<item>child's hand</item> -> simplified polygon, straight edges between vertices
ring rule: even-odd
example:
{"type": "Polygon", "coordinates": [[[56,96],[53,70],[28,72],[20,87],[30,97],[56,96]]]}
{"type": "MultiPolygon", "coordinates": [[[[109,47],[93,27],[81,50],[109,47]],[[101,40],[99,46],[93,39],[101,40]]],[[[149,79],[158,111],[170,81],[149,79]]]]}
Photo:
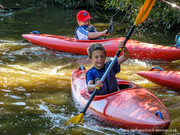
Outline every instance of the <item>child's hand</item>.
{"type": "Polygon", "coordinates": [[[95,83],[95,86],[100,88],[101,86],[102,88],[103,84],[101,80],[97,80],[95,83]]]}
{"type": "Polygon", "coordinates": [[[102,35],[108,36],[109,34],[108,32],[107,34],[108,30],[104,30],[102,33],[102,35]]]}
{"type": "Polygon", "coordinates": [[[119,43],[117,47],[119,48],[123,48],[124,46],[123,42],[119,42],[119,43]]]}

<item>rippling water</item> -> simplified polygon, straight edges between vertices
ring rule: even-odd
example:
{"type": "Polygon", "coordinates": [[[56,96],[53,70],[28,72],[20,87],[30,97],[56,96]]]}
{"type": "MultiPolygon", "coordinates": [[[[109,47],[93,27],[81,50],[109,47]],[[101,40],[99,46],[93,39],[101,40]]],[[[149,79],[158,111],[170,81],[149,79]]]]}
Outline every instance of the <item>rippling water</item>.
{"type": "MultiPolygon", "coordinates": [[[[106,134],[141,134],[136,132],[119,129],[114,128],[95,119],[89,113],[85,117],[85,121],[84,125],[71,125],[67,126],[63,123],[73,116],[79,114],[82,108],[78,106],[78,105],[71,94],[71,85],[70,80],[72,70],[76,68],[80,65],[84,65],[87,69],[93,66],[89,62],[87,56],[78,55],[60,52],[55,51],[33,45],[32,44],[22,40],[21,34],[37,30],[41,33],[58,34],[68,36],[74,36],[73,32],[76,24],[75,15],[78,11],[62,9],[57,7],[50,6],[46,8],[24,9],[17,12],[4,13],[0,13],[0,23],[1,27],[0,32],[0,134],[49,134],[83,134],[87,135],[106,134]]],[[[144,87],[157,96],[165,105],[170,113],[172,123],[169,129],[175,129],[174,133],[180,132],[179,126],[180,122],[179,114],[180,110],[179,104],[180,98],[180,93],[169,88],[159,86],[144,79],[136,74],[137,71],[148,70],[152,67],[157,66],[161,67],[165,70],[180,70],[180,61],[169,62],[155,61],[150,61],[128,60],[122,66],[122,71],[117,76],[126,80],[131,81],[144,87]]],[[[143,41],[173,46],[174,42],[174,34],[166,35],[153,33],[142,31],[138,33],[136,32],[132,38],[143,41]],[[163,38],[163,41],[159,40],[163,38]]],[[[119,28],[117,22],[115,25],[115,29],[120,29],[124,32],[118,33],[117,32],[112,36],[123,36],[127,34],[126,28],[127,24],[124,24],[124,27],[119,28]]],[[[97,17],[95,18],[108,23],[107,20],[102,20],[97,17]]],[[[99,31],[100,30],[105,28],[98,27],[99,31]]],[[[94,16],[97,13],[91,12],[94,16]]],[[[107,58],[108,60],[112,58],[107,58]]]]}

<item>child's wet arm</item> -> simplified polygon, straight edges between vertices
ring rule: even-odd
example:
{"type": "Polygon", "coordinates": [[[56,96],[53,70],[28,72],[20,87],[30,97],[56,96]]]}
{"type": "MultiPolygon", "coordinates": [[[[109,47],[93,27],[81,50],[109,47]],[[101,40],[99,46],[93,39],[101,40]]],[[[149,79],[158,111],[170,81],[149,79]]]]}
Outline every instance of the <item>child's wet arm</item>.
{"type": "Polygon", "coordinates": [[[91,79],[88,83],[88,92],[90,92],[94,91],[96,87],[92,80],[91,79]]]}
{"type": "Polygon", "coordinates": [[[123,49],[123,55],[118,58],[118,63],[119,65],[126,61],[130,56],[128,49],[125,47],[123,49]]]}

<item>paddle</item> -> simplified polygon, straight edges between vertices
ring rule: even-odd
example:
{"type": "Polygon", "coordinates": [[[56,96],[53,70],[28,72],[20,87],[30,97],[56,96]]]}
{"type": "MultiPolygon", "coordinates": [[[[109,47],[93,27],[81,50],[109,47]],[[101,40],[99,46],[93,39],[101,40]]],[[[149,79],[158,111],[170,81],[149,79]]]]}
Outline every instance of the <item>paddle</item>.
{"type": "MultiPolygon", "coordinates": [[[[125,45],[128,40],[129,40],[132,33],[136,26],[141,23],[146,19],[152,8],[154,4],[155,0],[146,0],[138,15],[134,24],[127,35],[123,43],[125,45]]],[[[84,116],[86,111],[90,104],[97,92],[100,88],[99,87],[95,87],[97,88],[93,91],[92,95],[84,108],[79,115],[73,117],[69,119],[66,123],[66,124],[70,123],[74,123],[77,124],[83,122],[84,122],[84,116]]],[[[120,48],[116,54],[114,58],[110,64],[106,71],[101,79],[101,80],[103,83],[105,79],[112,68],[117,58],[121,52],[122,50],[122,48],[120,48]]]]}
{"type": "MultiPolygon", "coordinates": [[[[110,20],[110,21],[106,34],[110,33],[108,32],[112,33],[113,31],[113,15],[110,20]]],[[[104,38],[105,40],[107,36],[104,36],[104,38]]]]}

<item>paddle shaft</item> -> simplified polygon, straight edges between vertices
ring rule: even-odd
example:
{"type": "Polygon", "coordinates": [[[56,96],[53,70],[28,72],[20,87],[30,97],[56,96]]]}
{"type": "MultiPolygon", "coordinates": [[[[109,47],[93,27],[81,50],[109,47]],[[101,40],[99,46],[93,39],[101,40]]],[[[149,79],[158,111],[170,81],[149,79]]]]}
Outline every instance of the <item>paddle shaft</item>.
{"type": "MultiPolygon", "coordinates": [[[[105,82],[104,81],[111,70],[117,59],[121,52],[121,49],[119,49],[116,54],[115,56],[108,67],[101,79],[101,82],[105,82]]],[[[98,90],[97,87],[93,92],[88,102],[84,108],[81,112],[81,113],[86,114],[84,113],[88,110],[87,109],[95,96],[98,90]]],[[[130,37],[134,30],[136,26],[134,25],[133,25],[126,37],[123,43],[125,47],[126,42],[130,39],[130,37]]]]}
{"type": "MultiPolygon", "coordinates": [[[[112,26],[109,26],[107,31],[106,34],[108,34],[109,33],[112,26]]],[[[104,38],[105,40],[107,36],[104,36],[104,38]]]]}
{"type": "MultiPolygon", "coordinates": [[[[109,27],[106,33],[107,35],[109,31],[109,30],[109,27]]],[[[105,40],[107,36],[104,36],[104,38],[105,40]]]]}

